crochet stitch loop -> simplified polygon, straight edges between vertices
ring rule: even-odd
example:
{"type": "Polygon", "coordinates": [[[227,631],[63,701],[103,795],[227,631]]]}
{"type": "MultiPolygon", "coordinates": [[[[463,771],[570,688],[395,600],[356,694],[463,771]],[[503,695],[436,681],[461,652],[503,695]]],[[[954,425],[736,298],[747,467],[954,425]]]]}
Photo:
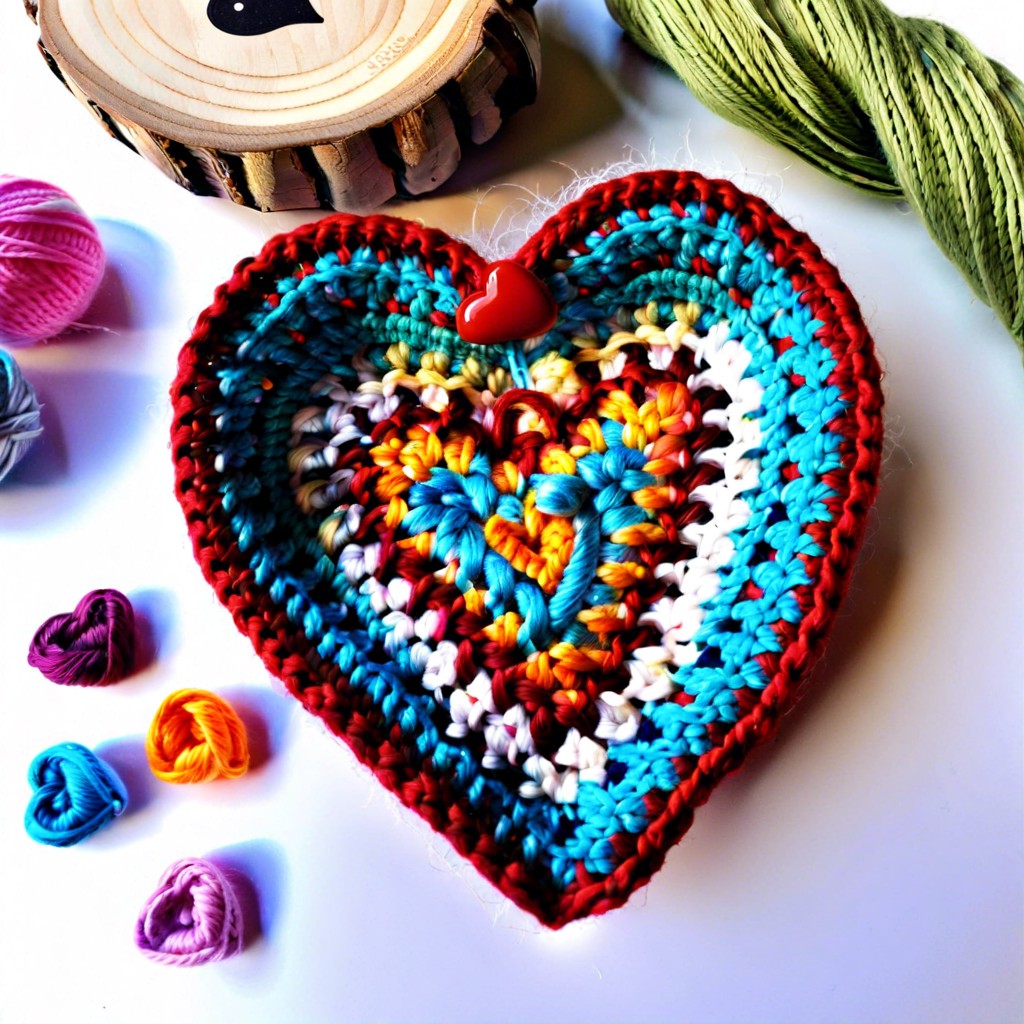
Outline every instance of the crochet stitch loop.
{"type": "Polygon", "coordinates": [[[957,266],[979,297],[992,307],[1019,345],[1024,345],[1024,84],[1002,65],[985,57],[963,35],[937,22],[896,15],[877,0],[605,0],[613,16],[636,43],[669,64],[699,100],[719,115],[791,150],[832,176],[865,190],[892,197],[906,197],[947,257],[957,266]]]}
{"type": "Polygon", "coordinates": [[[877,362],[854,299],[814,245],[759,200],[697,174],[653,171],[599,185],[558,213],[513,257],[542,280],[560,309],[555,327],[541,338],[485,348],[465,344],[452,329],[460,302],[481,287],[485,264],[461,242],[397,218],[335,216],[274,239],[219,290],[181,354],[173,395],[177,490],[199,565],[270,670],[400,797],[513,901],[553,927],[618,906],[655,871],[716,784],[774,727],[820,647],[841,599],[876,486],[882,431],[877,362]]]}
{"type": "Polygon", "coordinates": [[[182,689],[171,694],[163,701],[152,722],[146,740],[147,757],[153,774],[163,781],[177,784],[198,783],[223,778],[239,778],[249,767],[249,754],[245,726],[229,703],[209,691],[194,689],[182,689]]]}

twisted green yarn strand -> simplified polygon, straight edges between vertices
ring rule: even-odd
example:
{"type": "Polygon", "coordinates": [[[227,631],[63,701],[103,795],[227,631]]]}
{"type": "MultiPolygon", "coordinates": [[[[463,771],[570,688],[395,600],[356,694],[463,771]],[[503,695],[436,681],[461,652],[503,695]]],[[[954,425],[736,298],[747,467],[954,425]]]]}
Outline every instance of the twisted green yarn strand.
{"type": "Polygon", "coordinates": [[[699,100],[721,116],[795,152],[832,176],[869,192],[908,200],[941,248],[1024,348],[1024,86],[1008,69],[982,55],[963,35],[938,22],[897,16],[877,0],[605,0],[613,16],[635,42],[670,65],[699,100]]]}

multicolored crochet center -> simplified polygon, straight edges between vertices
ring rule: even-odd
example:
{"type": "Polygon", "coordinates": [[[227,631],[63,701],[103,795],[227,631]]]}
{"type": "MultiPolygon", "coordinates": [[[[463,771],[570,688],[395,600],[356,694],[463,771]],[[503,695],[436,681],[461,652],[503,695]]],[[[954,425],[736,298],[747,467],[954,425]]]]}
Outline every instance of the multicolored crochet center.
{"type": "Polygon", "coordinates": [[[463,243],[397,218],[334,216],[275,239],[220,289],[182,354],[174,391],[177,488],[202,570],[273,673],[395,792],[516,903],[552,927],[619,905],[652,875],[712,789],[773,726],[817,653],[843,592],[876,486],[882,430],[878,367],[854,300],[812,243],[756,199],[693,173],[637,174],[596,187],[555,216],[513,257],[543,281],[560,308],[556,325],[543,336],[483,347],[465,343],[454,330],[456,309],[484,280],[484,261],[463,243]]]}

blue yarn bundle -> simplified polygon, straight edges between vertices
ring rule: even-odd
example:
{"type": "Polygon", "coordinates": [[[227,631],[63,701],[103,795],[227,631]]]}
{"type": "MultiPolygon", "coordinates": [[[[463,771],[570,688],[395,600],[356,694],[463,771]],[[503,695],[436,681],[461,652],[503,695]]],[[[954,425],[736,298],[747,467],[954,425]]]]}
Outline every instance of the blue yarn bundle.
{"type": "Polygon", "coordinates": [[[75,845],[106,825],[125,810],[128,801],[127,790],[115,771],[86,747],[76,743],[63,743],[51,747],[39,754],[31,764],[28,777],[34,791],[25,814],[25,828],[31,838],[43,844],[61,847],[75,845]]]}

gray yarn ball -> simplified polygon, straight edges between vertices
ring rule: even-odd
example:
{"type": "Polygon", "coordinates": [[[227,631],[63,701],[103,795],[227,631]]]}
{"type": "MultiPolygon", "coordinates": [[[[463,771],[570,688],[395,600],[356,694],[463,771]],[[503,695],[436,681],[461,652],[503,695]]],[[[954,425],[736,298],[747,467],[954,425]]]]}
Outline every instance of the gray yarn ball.
{"type": "Polygon", "coordinates": [[[24,378],[18,365],[12,356],[0,349],[0,480],[1,482],[27,452],[36,438],[41,435],[40,408],[35,391],[24,378]]]}

